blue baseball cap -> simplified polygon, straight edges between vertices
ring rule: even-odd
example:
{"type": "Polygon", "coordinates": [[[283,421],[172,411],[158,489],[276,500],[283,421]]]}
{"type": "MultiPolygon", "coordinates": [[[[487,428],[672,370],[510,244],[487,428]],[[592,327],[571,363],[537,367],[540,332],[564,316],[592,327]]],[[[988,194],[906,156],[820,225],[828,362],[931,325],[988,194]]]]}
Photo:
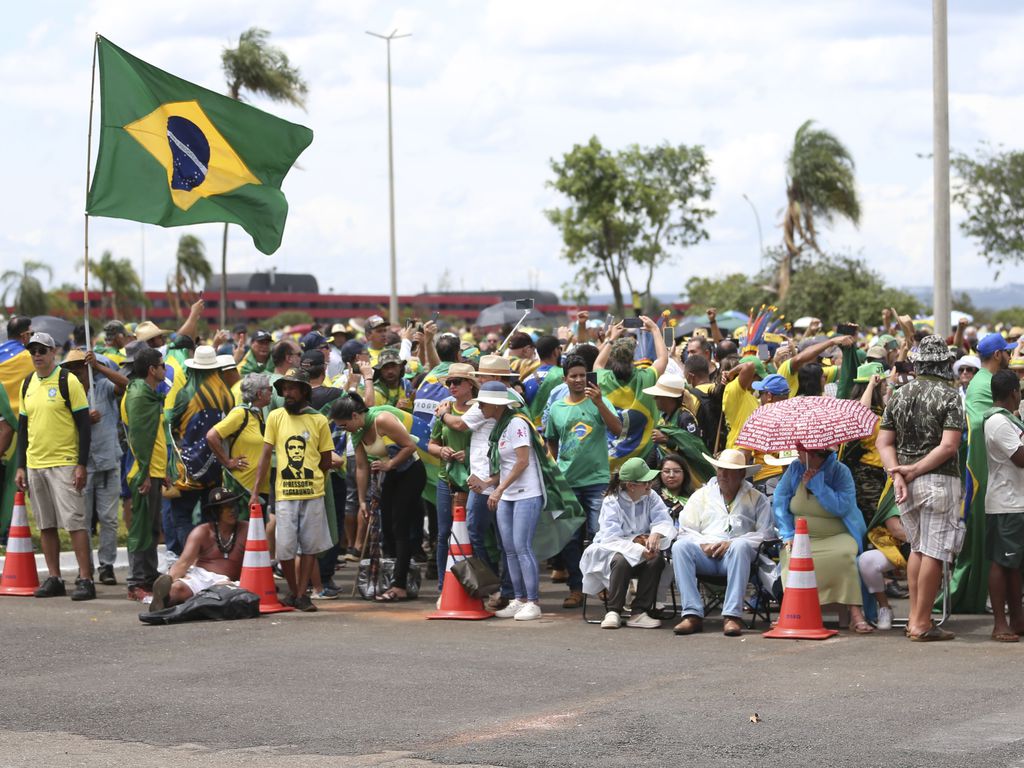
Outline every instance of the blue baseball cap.
{"type": "Polygon", "coordinates": [[[986,335],[978,344],[978,352],[980,357],[984,359],[992,357],[996,353],[1004,350],[1008,351],[1012,350],[1016,347],[1015,343],[1005,340],[1001,334],[997,332],[993,332],[986,335]]]}
{"type": "Polygon", "coordinates": [[[304,335],[300,340],[300,345],[303,351],[307,351],[320,349],[329,345],[328,339],[316,331],[311,331],[304,335]]]}
{"type": "Polygon", "coordinates": [[[755,391],[764,392],[774,395],[785,395],[789,393],[790,389],[788,382],[782,375],[776,374],[771,374],[760,380],[752,383],[752,387],[755,391]]]}

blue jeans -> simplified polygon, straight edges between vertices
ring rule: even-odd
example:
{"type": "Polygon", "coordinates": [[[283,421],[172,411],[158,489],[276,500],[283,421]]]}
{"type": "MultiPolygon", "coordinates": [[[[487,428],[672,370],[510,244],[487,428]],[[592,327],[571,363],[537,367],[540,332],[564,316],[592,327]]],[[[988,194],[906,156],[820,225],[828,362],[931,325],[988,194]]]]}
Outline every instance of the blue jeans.
{"type": "Polygon", "coordinates": [[[508,563],[508,569],[516,599],[520,600],[539,601],[539,575],[537,561],[533,552],[532,543],[543,504],[543,495],[531,498],[509,501],[503,499],[499,501],[497,511],[497,521],[508,563]]]}
{"type": "Polygon", "coordinates": [[[170,518],[172,535],[168,536],[168,529],[165,527],[165,544],[167,549],[180,557],[182,551],[189,535],[195,526],[194,518],[196,506],[203,500],[207,490],[182,490],[179,496],[170,500],[170,518]]]}
{"type": "Polygon", "coordinates": [[[560,553],[561,558],[568,573],[568,579],[567,584],[570,591],[582,591],[582,573],[580,567],[580,562],[585,540],[592,540],[598,529],[600,514],[604,496],[607,489],[607,484],[597,484],[572,489],[586,515],[586,525],[579,528],[560,553]]]}
{"type": "MultiPolygon", "coordinates": [[[[444,580],[447,567],[449,539],[453,522],[452,494],[447,481],[439,479],[436,486],[437,533],[436,556],[438,579],[438,586],[439,592],[443,587],[444,580]]],[[[478,553],[474,545],[474,554],[478,553]]]]}
{"type": "Polygon", "coordinates": [[[704,617],[704,607],[697,583],[697,575],[724,576],[727,580],[722,610],[722,616],[743,619],[743,600],[750,577],[751,565],[756,557],[758,547],[743,539],[733,539],[724,556],[718,559],[709,558],[696,542],[686,539],[678,539],[672,547],[672,562],[677,587],[680,592],[682,615],[704,617]]]}
{"type": "Polygon", "coordinates": [[[504,545],[501,544],[501,532],[498,530],[498,541],[501,552],[500,568],[493,562],[485,545],[485,537],[492,524],[495,524],[495,515],[487,505],[488,496],[470,491],[467,502],[467,523],[472,547],[475,555],[483,560],[501,579],[500,593],[502,597],[511,599],[513,595],[512,583],[509,574],[504,545]]]}

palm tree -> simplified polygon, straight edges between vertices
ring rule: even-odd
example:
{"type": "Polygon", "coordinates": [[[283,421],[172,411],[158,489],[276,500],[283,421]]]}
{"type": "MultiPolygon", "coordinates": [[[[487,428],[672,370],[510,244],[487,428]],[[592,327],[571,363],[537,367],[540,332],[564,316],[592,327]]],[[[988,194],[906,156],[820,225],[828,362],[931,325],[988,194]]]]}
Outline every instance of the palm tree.
{"type": "MultiPolygon", "coordinates": [[[[90,275],[96,279],[101,288],[100,317],[111,316],[123,318],[133,317],[136,308],[146,301],[140,278],[129,259],[114,259],[109,250],[103,252],[99,261],[91,261],[89,265],[90,275]]],[[[78,265],[81,269],[84,265],[83,259],[78,265]]]]}
{"type": "Polygon", "coordinates": [[[798,129],[786,164],[787,184],[787,204],[783,220],[783,229],[785,250],[779,263],[778,288],[779,301],[784,300],[788,292],[794,265],[807,248],[820,254],[815,223],[816,218],[830,225],[838,214],[855,224],[859,223],[860,205],[855,188],[854,161],[848,149],[830,132],[813,127],[813,120],[807,120],[798,129]]]}
{"type": "Polygon", "coordinates": [[[184,235],[180,238],[176,256],[175,268],[168,278],[168,297],[179,317],[183,316],[182,308],[184,304],[183,294],[195,295],[200,292],[212,275],[212,268],[206,257],[204,243],[193,235],[184,235]]]}
{"type": "Polygon", "coordinates": [[[45,314],[47,309],[47,295],[41,283],[34,273],[45,272],[50,280],[54,277],[50,266],[42,262],[28,260],[23,263],[22,271],[8,270],[0,274],[0,284],[3,288],[0,298],[0,304],[5,310],[8,306],[8,297],[13,298],[13,306],[18,314],[33,316],[45,314]]]}
{"type": "MultiPolygon", "coordinates": [[[[237,48],[226,48],[222,53],[222,66],[228,83],[228,96],[241,101],[243,90],[253,94],[261,94],[274,101],[286,102],[305,109],[305,97],[309,89],[298,69],[292,66],[285,52],[268,43],[270,32],[261,28],[253,27],[240,34],[237,48]]],[[[226,326],[227,298],[227,270],[226,255],[228,231],[228,223],[224,224],[222,245],[220,307],[220,327],[226,326]]]]}

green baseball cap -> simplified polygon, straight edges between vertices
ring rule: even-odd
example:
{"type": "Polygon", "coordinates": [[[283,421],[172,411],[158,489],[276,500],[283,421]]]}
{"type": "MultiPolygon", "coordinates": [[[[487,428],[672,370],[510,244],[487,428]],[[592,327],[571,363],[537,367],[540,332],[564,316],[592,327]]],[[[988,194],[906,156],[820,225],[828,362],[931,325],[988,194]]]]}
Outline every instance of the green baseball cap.
{"type": "Polygon", "coordinates": [[[762,378],[766,377],[768,373],[763,361],[758,357],[754,355],[750,355],[741,358],[738,364],[753,363],[755,371],[758,377],[762,378]]]}
{"type": "Polygon", "coordinates": [[[874,362],[867,362],[857,367],[856,377],[852,380],[856,383],[868,383],[873,375],[878,375],[884,377],[885,373],[884,367],[880,363],[874,362]]]}
{"type": "Polygon", "coordinates": [[[638,457],[634,457],[623,463],[619,471],[619,477],[620,481],[629,482],[649,482],[659,475],[658,469],[650,469],[644,459],[638,457]]]}

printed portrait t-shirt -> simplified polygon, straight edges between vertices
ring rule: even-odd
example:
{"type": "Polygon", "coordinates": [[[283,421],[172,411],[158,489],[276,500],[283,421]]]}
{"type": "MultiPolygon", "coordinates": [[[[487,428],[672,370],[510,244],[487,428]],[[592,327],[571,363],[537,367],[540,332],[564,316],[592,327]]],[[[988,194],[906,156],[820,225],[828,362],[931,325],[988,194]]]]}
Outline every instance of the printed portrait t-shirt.
{"type": "Polygon", "coordinates": [[[289,414],[285,408],[272,410],[267,419],[264,437],[264,442],[273,446],[277,461],[276,495],[280,499],[293,500],[314,498],[324,495],[324,476],[319,467],[322,452],[333,451],[333,444],[327,419],[322,415],[312,411],[296,415],[289,414]]]}

